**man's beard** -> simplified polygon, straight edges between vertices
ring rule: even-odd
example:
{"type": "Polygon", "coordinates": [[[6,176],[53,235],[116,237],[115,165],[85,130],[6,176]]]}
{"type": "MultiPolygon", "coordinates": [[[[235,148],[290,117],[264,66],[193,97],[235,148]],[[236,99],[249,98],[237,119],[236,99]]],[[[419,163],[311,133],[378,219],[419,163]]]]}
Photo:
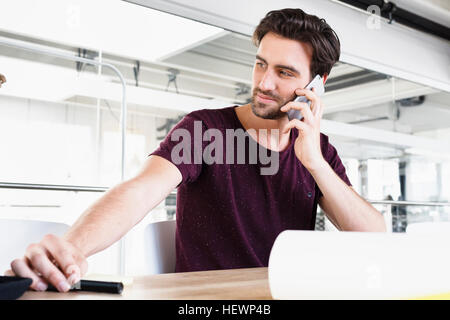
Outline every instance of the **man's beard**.
{"type": "Polygon", "coordinates": [[[254,114],[259,117],[265,119],[280,119],[287,115],[286,112],[280,111],[280,108],[291,100],[286,100],[277,95],[270,92],[266,92],[262,91],[258,88],[255,88],[252,94],[251,107],[254,114]],[[274,99],[275,104],[266,104],[258,102],[256,98],[257,93],[260,93],[273,99],[274,99]]]}

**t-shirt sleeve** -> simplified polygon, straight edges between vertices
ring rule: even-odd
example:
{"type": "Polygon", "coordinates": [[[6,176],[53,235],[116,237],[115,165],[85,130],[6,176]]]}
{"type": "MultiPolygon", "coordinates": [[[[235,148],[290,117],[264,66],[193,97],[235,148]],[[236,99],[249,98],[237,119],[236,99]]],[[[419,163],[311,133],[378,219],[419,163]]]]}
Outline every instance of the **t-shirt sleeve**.
{"type": "MultiPolygon", "coordinates": [[[[352,185],[346,173],[346,170],[341,160],[335,147],[330,144],[327,136],[322,134],[321,137],[321,143],[322,153],[325,159],[338,176],[344,181],[347,185],[352,186],[352,185]]],[[[316,184],[318,191],[318,198],[322,197],[323,195],[321,191],[316,184]]]]}
{"type": "Polygon", "coordinates": [[[192,182],[196,180],[202,171],[202,165],[203,161],[202,156],[204,147],[204,143],[202,138],[202,134],[205,130],[205,123],[191,113],[183,117],[183,119],[175,125],[161,143],[157,149],[149,154],[149,156],[154,155],[160,156],[174,164],[179,170],[182,176],[182,181],[177,187],[187,182],[192,182]]]}

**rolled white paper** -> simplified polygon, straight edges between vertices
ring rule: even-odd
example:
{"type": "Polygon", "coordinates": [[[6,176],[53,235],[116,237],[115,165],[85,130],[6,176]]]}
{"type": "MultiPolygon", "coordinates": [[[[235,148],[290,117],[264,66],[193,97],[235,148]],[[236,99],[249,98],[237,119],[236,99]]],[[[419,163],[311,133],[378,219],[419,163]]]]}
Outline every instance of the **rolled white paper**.
{"type": "Polygon", "coordinates": [[[273,299],[398,299],[419,298],[437,294],[450,293],[450,234],[438,234],[434,235],[395,233],[335,232],[301,231],[288,230],[279,234],[271,250],[268,269],[270,289],[273,299]]]}

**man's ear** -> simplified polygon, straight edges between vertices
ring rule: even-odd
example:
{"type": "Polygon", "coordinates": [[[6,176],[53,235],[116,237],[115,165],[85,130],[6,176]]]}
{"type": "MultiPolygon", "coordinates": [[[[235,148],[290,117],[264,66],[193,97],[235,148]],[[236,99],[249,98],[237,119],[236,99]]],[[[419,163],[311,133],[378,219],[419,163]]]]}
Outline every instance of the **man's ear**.
{"type": "Polygon", "coordinates": [[[328,74],[325,73],[322,77],[323,81],[324,86],[328,78],[328,74]]]}

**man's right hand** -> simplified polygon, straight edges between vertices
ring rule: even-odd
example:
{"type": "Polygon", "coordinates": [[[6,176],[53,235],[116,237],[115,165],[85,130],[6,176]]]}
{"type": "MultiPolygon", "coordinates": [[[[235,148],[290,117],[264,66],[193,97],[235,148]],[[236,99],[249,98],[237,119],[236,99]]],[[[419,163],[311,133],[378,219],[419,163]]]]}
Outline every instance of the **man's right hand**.
{"type": "Polygon", "coordinates": [[[11,269],[4,274],[30,278],[33,280],[30,288],[39,291],[45,291],[50,283],[61,292],[67,292],[71,286],[78,282],[87,270],[87,262],[85,257],[79,249],[71,243],[57,236],[49,234],[44,237],[40,242],[29,245],[23,258],[14,259],[11,264],[11,269]]]}

